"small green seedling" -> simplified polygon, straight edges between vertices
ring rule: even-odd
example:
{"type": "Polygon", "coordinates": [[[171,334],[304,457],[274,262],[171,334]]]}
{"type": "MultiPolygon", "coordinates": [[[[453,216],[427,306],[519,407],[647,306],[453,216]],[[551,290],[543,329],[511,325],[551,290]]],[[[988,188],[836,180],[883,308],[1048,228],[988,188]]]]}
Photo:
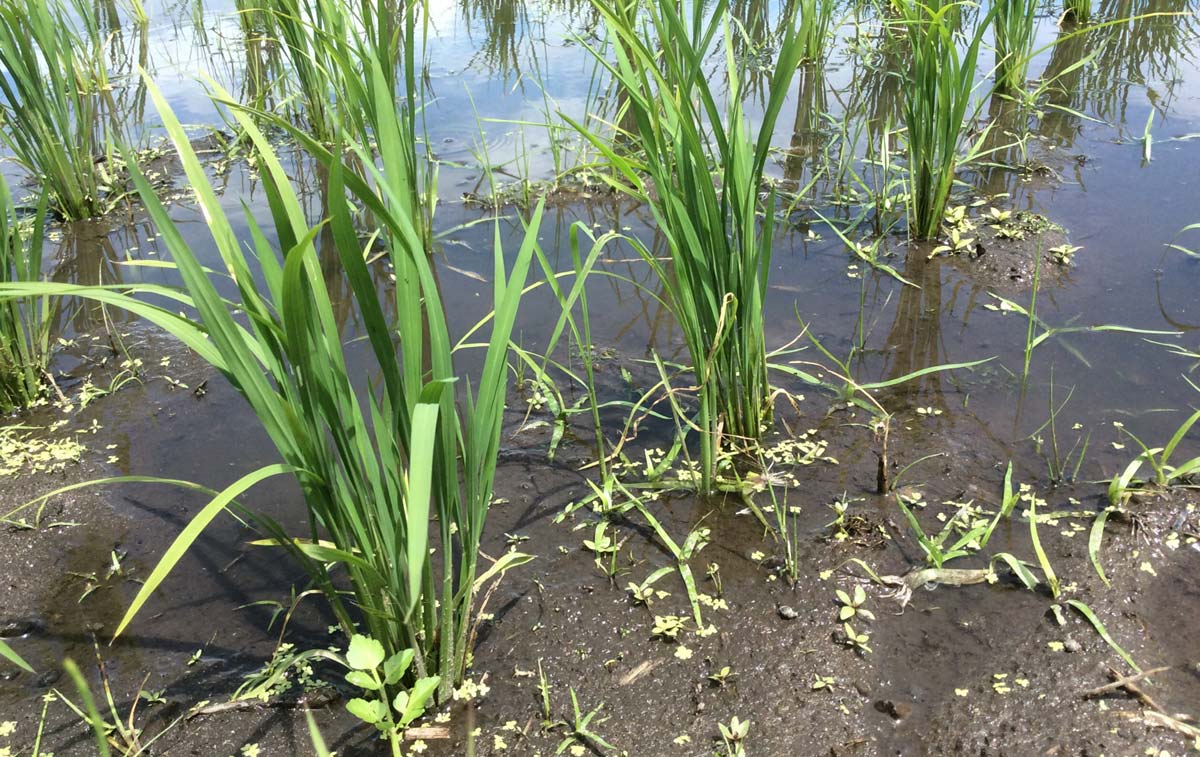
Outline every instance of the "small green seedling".
{"type": "Polygon", "coordinates": [[[345,677],[346,682],[363,690],[369,698],[353,698],[346,703],[346,709],[365,723],[375,726],[388,741],[395,756],[401,754],[400,747],[401,737],[405,729],[425,712],[425,705],[436,690],[440,680],[438,676],[418,678],[409,690],[401,689],[392,698],[388,692],[399,687],[415,656],[413,649],[407,649],[386,658],[383,645],[370,637],[354,634],[343,662],[350,670],[345,677]]]}
{"type": "Polygon", "coordinates": [[[861,652],[870,653],[873,651],[869,645],[870,636],[865,633],[857,633],[848,622],[843,622],[843,628],[846,638],[847,644],[861,652]]]}
{"type": "Polygon", "coordinates": [[[855,585],[852,595],[840,589],[835,592],[841,605],[838,619],[844,622],[856,617],[872,621],[876,618],[873,613],[862,606],[866,601],[867,597],[862,585],[855,585]]]}
{"type": "Polygon", "coordinates": [[[664,576],[673,571],[672,567],[662,567],[653,572],[639,584],[634,582],[629,582],[626,587],[636,603],[650,606],[655,599],[662,599],[668,597],[670,593],[660,589],[654,589],[653,585],[664,576]]]}
{"type": "Polygon", "coordinates": [[[830,690],[831,692],[836,683],[836,679],[832,676],[822,676],[824,675],[814,673],[814,680],[811,686],[811,690],[815,691],[820,690],[830,690]]]}
{"type": "Polygon", "coordinates": [[[719,723],[719,729],[723,742],[726,757],[745,757],[746,753],[744,742],[748,734],[750,724],[750,720],[741,720],[737,716],[733,716],[729,724],[719,723]]]}
{"type": "Polygon", "coordinates": [[[724,687],[735,679],[736,675],[730,666],[726,665],[716,672],[707,676],[707,679],[719,687],[724,687]]]}
{"type": "Polygon", "coordinates": [[[671,615],[655,616],[654,623],[652,630],[652,635],[662,637],[673,640],[677,639],[679,634],[684,628],[685,619],[681,616],[671,615]]]}
{"type": "Polygon", "coordinates": [[[608,533],[609,522],[602,520],[595,525],[593,539],[583,541],[583,546],[595,555],[594,563],[610,578],[617,575],[617,559],[619,552],[625,541],[619,540],[608,533]]]}
{"type": "MultiPolygon", "coordinates": [[[[572,730],[559,744],[555,754],[560,754],[573,745],[587,746],[591,745],[614,751],[618,749],[592,730],[591,724],[603,707],[603,702],[586,714],[581,711],[575,690],[571,688],[570,693],[573,711],[573,719],[572,730]]],[[[598,722],[603,723],[608,718],[602,718],[598,722]]]]}
{"type": "Polygon", "coordinates": [[[832,539],[839,542],[848,540],[850,535],[847,529],[846,515],[851,502],[847,497],[845,492],[839,499],[827,506],[834,512],[835,519],[824,526],[833,529],[832,539]]]}

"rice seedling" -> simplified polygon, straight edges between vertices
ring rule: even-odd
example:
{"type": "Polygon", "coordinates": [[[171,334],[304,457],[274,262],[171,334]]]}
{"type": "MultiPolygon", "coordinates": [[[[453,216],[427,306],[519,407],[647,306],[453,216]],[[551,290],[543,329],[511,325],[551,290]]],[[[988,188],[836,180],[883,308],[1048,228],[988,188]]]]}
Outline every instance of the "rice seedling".
{"type": "Polygon", "coordinates": [[[1091,0],[1063,0],[1063,7],[1062,18],[1078,24],[1086,23],[1092,14],[1092,4],[1091,0]]]}
{"type": "MultiPolygon", "coordinates": [[[[46,297],[31,297],[0,300],[0,412],[5,413],[31,405],[42,396],[48,383],[52,383],[48,369],[51,349],[50,337],[55,308],[54,301],[46,297]]],[[[18,282],[37,281],[41,278],[42,255],[47,196],[43,194],[31,220],[22,219],[20,210],[12,198],[7,182],[0,176],[0,282],[18,282]]]]}
{"type": "Polygon", "coordinates": [[[314,718],[310,709],[305,708],[304,712],[311,742],[315,753],[319,757],[332,757],[332,753],[330,752],[326,743],[318,728],[314,718]]]}
{"type": "Polygon", "coordinates": [[[955,32],[957,10],[962,3],[953,2],[930,7],[914,0],[895,0],[900,26],[907,34],[911,50],[906,85],[903,89],[903,107],[908,158],[907,173],[910,235],[918,239],[932,239],[937,236],[959,165],[972,159],[987,133],[986,129],[971,146],[966,147],[966,118],[973,101],[979,50],[988,24],[997,11],[995,6],[969,36],[965,50],[961,50],[955,32]]]}
{"type": "Polygon", "coordinates": [[[762,311],[774,226],[774,193],[767,199],[767,212],[759,219],[759,194],[774,127],[803,51],[794,23],[785,23],[777,46],[778,58],[770,78],[760,124],[752,134],[743,111],[744,64],[734,59],[729,42],[733,31],[726,15],[727,1],[721,0],[711,9],[693,3],[689,20],[675,3],[653,3],[642,9],[646,22],[643,27],[636,4],[595,2],[611,37],[616,63],[609,62],[594,45],[587,48],[605,65],[626,98],[626,114],[634,124],[625,137],[636,147],[637,157],[618,153],[614,146],[575,121],[571,121],[611,163],[616,175],[603,177],[616,189],[648,202],[670,253],[670,267],[664,265],[640,240],[629,240],[664,285],[664,300],[683,332],[697,389],[698,407],[693,427],[700,433],[700,488],[711,491],[723,436],[749,444],[759,439],[771,415],[762,311]],[[725,78],[728,88],[725,109],[703,66],[723,34],[725,41],[725,78]],[[671,40],[661,50],[655,40],[671,40]],[[720,172],[714,183],[713,166],[720,172]]]}
{"type": "MultiPolygon", "coordinates": [[[[268,18],[267,29],[278,35],[293,75],[291,83],[295,88],[295,99],[301,104],[296,116],[316,138],[327,143],[332,142],[342,123],[339,119],[340,96],[347,91],[340,79],[342,58],[347,54],[354,22],[350,6],[321,0],[268,0],[259,6],[268,18]]],[[[364,11],[372,7],[369,2],[362,5],[364,11]]]]}
{"type": "Polygon", "coordinates": [[[71,11],[59,0],[7,0],[0,4],[0,65],[6,74],[0,78],[0,114],[3,120],[0,137],[12,151],[17,162],[46,189],[52,211],[67,219],[80,219],[102,214],[111,206],[114,180],[111,171],[115,155],[111,133],[114,124],[104,118],[103,101],[108,82],[100,59],[99,38],[89,6],[79,3],[72,7],[83,22],[83,29],[69,18],[71,11]]]}
{"type": "Polygon", "coordinates": [[[823,63],[832,35],[837,4],[834,0],[789,0],[788,5],[794,4],[798,6],[797,10],[785,9],[780,24],[792,25],[794,17],[799,25],[798,33],[802,62],[818,65],[823,63]]]}
{"type": "MultiPolygon", "coordinates": [[[[403,177],[392,177],[408,186],[404,193],[393,196],[390,201],[407,203],[406,214],[414,220],[427,246],[432,239],[432,224],[436,201],[436,169],[431,162],[418,160],[418,118],[421,102],[416,56],[419,44],[417,16],[425,9],[423,3],[406,3],[399,16],[386,0],[370,0],[354,6],[332,0],[262,0],[262,8],[271,12],[271,25],[282,39],[303,109],[291,120],[255,109],[256,116],[284,129],[328,164],[330,146],[341,132],[361,146],[377,145],[376,153],[385,148],[380,134],[399,129],[401,135],[386,146],[396,153],[386,158],[390,171],[403,171],[403,177]]],[[[366,166],[377,157],[369,150],[357,170],[363,180],[369,180],[373,172],[366,166]]]]}
{"type": "Polygon", "coordinates": [[[1179,237],[1189,232],[1200,231],[1200,222],[1194,224],[1190,224],[1184,227],[1177,232],[1172,242],[1167,244],[1166,246],[1184,253],[1194,259],[1200,259],[1200,252],[1181,245],[1176,243],[1179,237]]]}
{"type": "Polygon", "coordinates": [[[1112,637],[1103,623],[1091,608],[1086,604],[1076,599],[1068,599],[1066,603],[1081,614],[1109,646],[1116,653],[1135,671],[1140,673],[1142,669],[1136,663],[1126,650],[1121,647],[1112,637]]]}
{"type": "Polygon", "coordinates": [[[1118,427],[1120,432],[1136,443],[1141,450],[1140,454],[1127,464],[1125,468],[1109,482],[1108,497],[1111,505],[1120,506],[1135,489],[1151,487],[1164,488],[1180,482],[1188,482],[1193,477],[1200,473],[1200,455],[1176,465],[1171,462],[1176,449],[1200,419],[1200,411],[1196,411],[1180,425],[1164,447],[1149,448],[1143,441],[1122,425],[1118,427]],[[1153,475],[1140,479],[1136,476],[1145,467],[1149,467],[1153,475]]]}
{"type": "MultiPolygon", "coordinates": [[[[800,571],[801,530],[797,521],[800,510],[800,506],[788,504],[786,487],[781,498],[777,493],[774,486],[767,485],[771,500],[771,511],[774,522],[772,526],[776,540],[782,545],[783,574],[791,587],[795,587],[799,581],[800,571]]],[[[838,516],[844,518],[844,508],[838,516]]]]}
{"type": "Polygon", "coordinates": [[[1017,92],[1025,87],[1036,27],[1037,0],[996,0],[992,17],[995,57],[995,78],[997,90],[1007,93],[1017,92]]]}
{"type": "Polygon", "coordinates": [[[1030,536],[1035,555],[1046,579],[1047,584],[1053,596],[1056,600],[1060,592],[1060,582],[1053,569],[1048,557],[1041,544],[1038,531],[1038,517],[1036,513],[1036,508],[1039,501],[1037,497],[1031,495],[1029,499],[1029,507],[1027,515],[1029,520],[1030,536]]]}
{"type": "MultiPolygon", "coordinates": [[[[144,701],[151,705],[156,701],[144,688],[148,675],[132,699],[127,714],[121,712],[114,694],[107,668],[100,653],[99,644],[93,638],[93,644],[102,697],[99,705],[86,678],[75,662],[69,658],[63,661],[63,668],[76,691],[79,700],[78,704],[56,688],[52,695],[92,729],[97,755],[109,755],[114,750],[124,757],[137,757],[153,753],[153,745],[184,721],[186,713],[180,714],[164,724],[151,735],[148,730],[138,723],[139,705],[144,701]]],[[[40,754],[35,750],[32,755],[40,754]]]]}
{"type": "MultiPolygon", "coordinates": [[[[1032,292],[1028,308],[994,293],[988,294],[1000,304],[986,304],[985,308],[1005,314],[1012,312],[1026,318],[1026,328],[1022,377],[1022,381],[1028,380],[1033,351],[1051,338],[1073,333],[1112,332],[1129,333],[1143,335],[1154,335],[1177,336],[1179,332],[1143,329],[1115,324],[1106,324],[1087,326],[1073,325],[1051,326],[1037,315],[1037,298],[1040,287],[1041,257],[1040,249],[1035,264],[1032,292]]],[[[1074,347],[1062,341],[1063,347],[1084,365],[1091,367],[1085,356],[1074,347]]]]}
{"type": "MultiPolygon", "coordinates": [[[[208,523],[258,482],[280,475],[295,476],[304,493],[311,532],[298,539],[266,517],[255,520],[270,537],[259,543],[285,548],[308,572],[348,636],[360,631],[382,645],[386,659],[413,649],[412,669],[388,691],[437,676],[437,702],[448,699],[469,658],[479,588],[527,558],[511,551],[480,572],[480,540],[489,505],[507,389],[508,348],[516,312],[533,256],[542,208],[534,210],[522,245],[508,269],[495,229],[493,313],[470,332],[490,325],[481,373],[471,382],[461,380],[454,364],[457,344],[452,340],[436,278],[410,205],[403,200],[405,172],[389,170],[405,153],[391,90],[377,86],[374,103],[386,128],[376,133],[384,168],[376,168],[363,144],[350,145],[362,164],[371,168],[373,187],[345,167],[339,149],[317,155],[330,161],[329,222],[333,246],[345,272],[374,365],[350,371],[314,244],[321,227],[312,228],[271,145],[245,112],[233,111],[257,149],[278,244],[276,248],[247,209],[251,252],[244,251],[182,127],[155,86],[148,89],[206,218],[216,248],[238,289],[233,301],[222,298],[146,179],[134,170],[134,182],[184,284],[184,291],[149,284],[123,289],[48,284],[0,285],[3,295],[54,294],[86,297],[126,309],[173,334],[226,376],[250,405],[284,461],[255,470],[213,496],[178,536],[144,584],[115,632],[120,635],[208,523]],[[349,192],[377,218],[396,277],[394,303],[381,303],[354,226],[349,192]],[[334,582],[334,570],[347,573],[351,593],[334,582]],[[164,296],[172,307],[158,307],[141,296],[164,296]],[[180,305],[196,310],[194,318],[175,312],[180,305]],[[431,534],[430,519],[436,515],[438,533],[431,534]]],[[[130,476],[106,482],[156,479],[130,476]]]]}
{"type": "Polygon", "coordinates": [[[1090,444],[1091,432],[1077,436],[1071,447],[1064,452],[1060,444],[1057,419],[1073,396],[1075,387],[1070,388],[1065,399],[1057,405],[1055,401],[1055,386],[1052,368],[1048,395],[1049,409],[1049,418],[1027,437],[1035,442],[1036,450],[1045,460],[1050,483],[1055,486],[1076,481],[1090,444]],[[1048,445],[1042,434],[1044,431],[1048,431],[1049,441],[1048,445]]]}

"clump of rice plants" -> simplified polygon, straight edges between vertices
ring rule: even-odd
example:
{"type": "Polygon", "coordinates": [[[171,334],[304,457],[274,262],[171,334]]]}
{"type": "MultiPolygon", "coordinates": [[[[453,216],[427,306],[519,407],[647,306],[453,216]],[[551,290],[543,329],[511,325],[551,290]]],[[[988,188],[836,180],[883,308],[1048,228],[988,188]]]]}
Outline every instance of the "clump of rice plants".
{"type": "Polygon", "coordinates": [[[1092,4],[1091,0],[1063,0],[1063,19],[1069,19],[1076,23],[1084,23],[1092,16],[1092,4]]]}
{"type": "MultiPolygon", "coordinates": [[[[832,34],[832,29],[837,3],[832,0],[790,0],[789,5],[795,3],[798,7],[798,33],[801,50],[801,60],[808,63],[817,64],[823,62],[832,34]]],[[[791,9],[785,9],[782,23],[789,26],[793,23],[794,13],[791,9]]]]}
{"type": "Polygon", "coordinates": [[[992,19],[995,53],[995,79],[997,89],[1002,92],[1014,92],[1023,88],[1026,83],[1034,38],[1036,23],[1037,0],[997,0],[994,5],[992,19]]]}
{"type": "MultiPolygon", "coordinates": [[[[53,302],[45,297],[32,296],[0,300],[0,412],[6,413],[31,405],[42,395],[47,383],[53,302]]],[[[30,219],[24,219],[10,192],[7,182],[0,176],[0,282],[23,282],[36,281],[40,278],[46,201],[45,194],[30,219]]]]}
{"type": "Polygon", "coordinates": [[[0,77],[0,113],[3,119],[0,137],[32,177],[42,183],[49,195],[51,209],[66,219],[82,219],[106,212],[113,179],[108,172],[112,150],[102,100],[107,82],[97,45],[100,36],[94,31],[89,9],[82,5],[75,10],[85,22],[83,30],[70,20],[69,9],[57,0],[3,0],[0,4],[0,63],[5,75],[0,77]]]}
{"type": "MultiPolygon", "coordinates": [[[[401,160],[391,168],[403,170],[409,191],[392,199],[410,204],[406,213],[416,222],[427,245],[430,240],[435,197],[436,174],[433,168],[420,162],[417,155],[420,88],[417,77],[418,15],[425,6],[420,2],[406,3],[399,12],[386,0],[367,0],[354,6],[332,0],[261,0],[261,8],[269,12],[270,26],[280,38],[293,75],[291,82],[302,108],[288,123],[271,114],[260,114],[325,153],[341,132],[364,146],[374,143],[378,132],[386,130],[393,121],[405,132],[393,148],[402,151],[401,160]]],[[[369,171],[361,166],[356,169],[365,180],[369,171]]]]}
{"type": "Polygon", "coordinates": [[[910,235],[918,239],[931,239],[937,236],[964,148],[966,115],[973,102],[979,49],[991,15],[980,21],[964,51],[960,49],[954,30],[957,23],[958,2],[931,7],[914,0],[895,0],[900,26],[909,38],[911,54],[902,99],[907,142],[908,223],[910,235]]]}
{"type": "Polygon", "coordinates": [[[372,172],[373,187],[345,166],[340,148],[316,156],[330,161],[328,226],[369,346],[369,367],[348,368],[341,334],[320,267],[315,241],[324,224],[310,228],[302,205],[271,145],[244,111],[233,113],[255,146],[274,226],[273,244],[249,208],[244,212],[251,239],[247,253],[180,124],[155,86],[148,88],[207,222],[216,249],[237,287],[236,296],[222,298],[210,271],[202,266],[146,178],[133,169],[133,180],[184,284],[183,290],[144,284],[125,290],[57,284],[0,285],[0,296],[43,294],[86,297],[126,309],[175,335],[223,374],[244,397],[274,443],[282,461],[251,472],[214,495],[185,528],[150,575],[117,630],[120,634],[209,522],[260,481],[276,476],[295,476],[304,494],[310,529],[303,537],[289,534],[268,518],[255,518],[270,544],[287,550],[308,571],[348,637],[359,632],[382,645],[384,660],[411,658],[403,676],[385,683],[394,692],[436,677],[438,702],[447,700],[465,668],[472,639],[476,595],[482,585],[525,558],[512,551],[480,570],[480,541],[490,501],[508,383],[507,358],[511,334],[536,243],[542,207],[533,212],[523,244],[507,269],[497,230],[492,314],[472,332],[490,326],[480,373],[468,381],[455,370],[455,350],[434,270],[408,203],[394,200],[404,178],[390,163],[403,149],[391,91],[375,89],[382,128],[375,134],[384,169],[377,169],[364,145],[349,146],[372,172]],[[376,289],[355,224],[351,194],[371,211],[395,271],[394,302],[384,303],[376,289]],[[153,305],[145,297],[168,297],[166,306],[153,305]],[[334,575],[345,571],[350,591],[334,575]]]}
{"type": "Polygon", "coordinates": [[[725,0],[709,8],[693,3],[689,19],[675,3],[648,3],[639,16],[637,3],[595,1],[594,5],[605,20],[617,61],[610,63],[596,47],[590,50],[609,70],[625,99],[628,130],[621,140],[635,148],[634,155],[618,153],[613,144],[575,124],[614,166],[614,175],[605,177],[615,188],[647,202],[671,253],[668,267],[639,240],[629,240],[663,283],[664,299],[683,332],[697,386],[702,488],[711,489],[722,435],[744,443],[759,440],[769,416],[770,405],[762,308],[771,257],[774,194],[767,200],[767,212],[759,217],[759,197],[773,129],[804,49],[793,20],[784,23],[777,44],[777,62],[768,82],[761,120],[755,133],[748,127],[741,102],[746,73],[732,52],[725,0]],[[704,66],[723,34],[725,41],[726,82],[710,82],[704,66]],[[719,86],[729,87],[722,108],[719,86]]]}

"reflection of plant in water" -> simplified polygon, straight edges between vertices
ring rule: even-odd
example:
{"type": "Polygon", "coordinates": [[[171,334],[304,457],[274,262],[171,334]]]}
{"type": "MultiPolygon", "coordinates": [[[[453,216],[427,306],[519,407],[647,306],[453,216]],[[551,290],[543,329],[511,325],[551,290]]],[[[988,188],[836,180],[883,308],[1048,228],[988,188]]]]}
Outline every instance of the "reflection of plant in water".
{"type": "Polygon", "coordinates": [[[798,193],[803,189],[814,189],[827,159],[825,149],[828,136],[824,127],[828,105],[824,69],[815,65],[805,64],[798,69],[799,88],[791,138],[782,158],[785,187],[798,193]],[[805,186],[805,180],[812,180],[805,186]]]}
{"type": "Polygon", "coordinates": [[[1194,60],[1195,47],[1192,41],[1200,29],[1200,23],[1190,0],[1100,0],[1093,15],[1096,20],[1130,19],[1128,23],[1097,27],[1086,34],[1087,48],[1095,53],[1092,64],[1086,67],[1082,92],[1096,116],[1123,129],[1127,119],[1130,92],[1144,86],[1152,108],[1165,113],[1174,99],[1180,78],[1178,74],[1179,62],[1194,60]]]}
{"type": "Polygon", "coordinates": [[[1040,102],[1041,120],[1037,130],[1039,135],[1057,147],[1071,148],[1081,134],[1083,117],[1082,113],[1088,95],[1086,87],[1087,60],[1099,53],[1089,43],[1089,35],[1078,33],[1078,28],[1074,24],[1066,23],[1061,27],[1042,76],[1042,83],[1039,88],[1045,98],[1040,102]]]}

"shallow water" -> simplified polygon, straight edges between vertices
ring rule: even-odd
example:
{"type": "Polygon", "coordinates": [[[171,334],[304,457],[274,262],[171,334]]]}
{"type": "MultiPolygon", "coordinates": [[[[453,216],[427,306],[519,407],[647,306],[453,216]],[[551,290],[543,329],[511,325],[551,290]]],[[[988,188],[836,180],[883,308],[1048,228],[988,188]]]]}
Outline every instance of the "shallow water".
{"type": "MultiPolygon", "coordinates": [[[[1191,48],[1196,39],[1195,5],[1107,3],[1097,9],[1097,19],[1166,11],[1192,13],[1184,18],[1149,18],[1068,38],[1031,61],[1030,77],[1066,69],[1083,55],[1095,54],[1094,62],[1059,79],[1023,145],[1003,149],[964,176],[998,208],[1036,212],[1064,228],[1060,241],[1082,246],[1069,270],[1046,271],[1038,303],[1038,316],[1052,326],[1112,324],[1180,333],[1150,338],[1197,350],[1194,293],[1200,269],[1195,261],[1165,246],[1196,219],[1200,121],[1200,75],[1191,48]],[[1144,162],[1141,133],[1152,108],[1153,160],[1144,162]]],[[[1197,395],[1181,378],[1194,364],[1130,333],[1073,334],[1052,338],[1034,353],[1027,387],[1007,375],[1021,372],[1026,326],[1024,319],[987,310],[991,280],[975,275],[978,266],[960,259],[927,261],[894,233],[883,244],[898,272],[922,286],[919,292],[875,271],[849,269],[847,252],[811,211],[799,210],[791,219],[820,238],[783,231],[777,243],[767,310],[772,344],[787,344],[799,331],[796,312],[841,356],[849,352],[859,322],[866,328],[856,369],[861,382],[891,377],[934,364],[994,358],[985,370],[926,380],[904,394],[913,405],[939,405],[947,425],[975,418],[1014,443],[1047,420],[1051,377],[1059,400],[1074,390],[1058,421],[1095,430],[1097,459],[1089,477],[1112,471],[1104,453],[1113,420],[1128,421],[1131,430],[1149,440],[1163,436],[1197,395]]],[[[548,129],[534,125],[559,111],[578,118],[597,108],[604,94],[585,44],[596,44],[596,20],[584,3],[433,3],[427,43],[432,100],[424,116],[429,150],[441,161],[438,227],[449,230],[485,215],[458,200],[463,192],[487,192],[481,159],[499,167],[498,180],[552,178],[556,169],[548,129]]],[[[220,122],[196,75],[207,71],[234,93],[245,80],[247,48],[234,4],[166,5],[148,8],[153,20],[144,38],[125,25],[126,45],[144,44],[151,72],[184,123],[202,127],[220,122]]],[[[800,73],[774,141],[794,152],[780,155],[774,170],[784,182],[808,183],[816,164],[802,146],[822,138],[863,155],[866,137],[838,137],[837,119],[855,119],[863,103],[894,103],[897,77],[872,76],[857,54],[880,25],[864,11],[848,11],[824,71],[800,73]]],[[[593,300],[598,340],[640,357],[651,347],[672,356],[679,351],[678,334],[635,288],[604,285],[593,300]]],[[[144,234],[108,220],[109,237],[86,228],[58,254],[56,279],[87,281],[101,269],[123,281],[164,277],[112,263],[154,257],[153,246],[136,241],[144,234]]],[[[491,231],[486,225],[450,233],[443,243],[447,300],[463,304],[463,327],[484,314],[478,303],[484,284],[454,270],[488,273],[491,231]]],[[[648,213],[635,207],[592,199],[552,210],[540,237],[549,254],[564,254],[568,224],[581,220],[598,231],[623,230],[648,238],[648,213]]],[[[226,179],[225,208],[247,201],[262,215],[252,178],[235,165],[226,179]]],[[[524,337],[536,346],[548,301],[534,299],[522,315],[524,337]]],[[[825,181],[806,197],[826,217],[844,217],[845,209],[827,202],[836,187],[825,181]]],[[[1064,35],[1049,10],[1039,20],[1037,49],[1064,35]]],[[[1029,270],[1000,293],[1024,305],[1029,302],[1029,270]]],[[[1013,119],[1001,119],[991,142],[997,147],[1014,141],[1013,119]]],[[[734,7],[744,19],[776,16],[773,7],[734,7]]],[[[998,100],[982,106],[981,117],[1013,110],[998,100]]],[[[631,262],[618,270],[645,282],[644,266],[631,262]]],[[[198,250],[204,255],[203,228],[194,225],[198,250]]],[[[557,159],[569,167],[573,154],[568,148],[557,159]]],[[[555,134],[564,142],[579,143],[562,129],[555,134]]],[[[613,250],[610,258],[633,258],[629,251],[613,250]]]]}

